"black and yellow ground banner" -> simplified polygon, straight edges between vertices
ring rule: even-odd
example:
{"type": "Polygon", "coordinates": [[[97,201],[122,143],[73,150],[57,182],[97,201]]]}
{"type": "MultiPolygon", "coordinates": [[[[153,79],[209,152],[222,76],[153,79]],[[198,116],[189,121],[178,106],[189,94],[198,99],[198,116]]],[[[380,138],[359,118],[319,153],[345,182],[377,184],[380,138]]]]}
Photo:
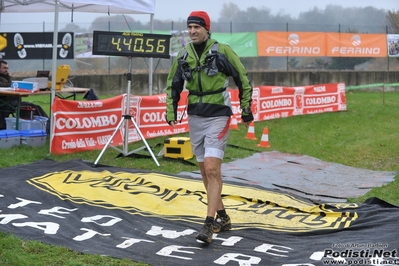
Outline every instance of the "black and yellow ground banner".
{"type": "Polygon", "coordinates": [[[193,178],[104,166],[93,168],[91,164],[81,161],[57,162],[45,160],[28,165],[1,169],[0,184],[0,230],[21,237],[26,240],[38,240],[48,244],[64,246],[80,252],[126,258],[154,265],[348,265],[399,265],[399,242],[398,233],[399,208],[375,198],[369,199],[365,204],[332,203],[315,201],[263,188],[230,182],[223,186],[223,198],[228,212],[232,219],[233,227],[231,231],[215,234],[211,245],[206,245],[196,240],[195,235],[200,228],[206,212],[206,195],[201,181],[193,178]]]}

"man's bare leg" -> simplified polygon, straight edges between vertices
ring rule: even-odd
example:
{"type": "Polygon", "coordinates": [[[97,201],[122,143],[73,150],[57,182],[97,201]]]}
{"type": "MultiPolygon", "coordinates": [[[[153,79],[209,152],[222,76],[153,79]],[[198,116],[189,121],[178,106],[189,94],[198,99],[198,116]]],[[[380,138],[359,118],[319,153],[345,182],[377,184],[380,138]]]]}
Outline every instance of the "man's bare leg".
{"type": "Polygon", "coordinates": [[[221,195],[223,184],[221,173],[221,166],[222,160],[218,158],[212,157],[206,157],[202,163],[199,163],[200,170],[205,188],[207,192],[207,201],[208,205],[207,210],[207,216],[214,217],[217,210],[221,210],[225,208],[222,201],[221,195]]]}
{"type": "Polygon", "coordinates": [[[214,157],[205,157],[204,162],[200,162],[199,165],[203,181],[207,194],[207,216],[203,227],[197,235],[197,239],[205,242],[209,244],[212,240],[215,214],[218,210],[224,209],[221,196],[223,181],[222,183],[221,170],[221,164],[222,160],[218,158],[214,157]]]}

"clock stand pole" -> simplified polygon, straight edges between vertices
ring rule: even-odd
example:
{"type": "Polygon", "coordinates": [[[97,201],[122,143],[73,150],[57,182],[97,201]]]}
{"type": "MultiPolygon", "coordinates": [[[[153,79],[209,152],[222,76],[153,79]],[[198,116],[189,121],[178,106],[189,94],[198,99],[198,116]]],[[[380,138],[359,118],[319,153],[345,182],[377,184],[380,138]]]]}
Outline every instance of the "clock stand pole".
{"type": "Polygon", "coordinates": [[[100,159],[104,153],[107,148],[110,147],[120,152],[125,157],[136,152],[144,149],[145,147],[149,151],[153,159],[157,166],[161,166],[158,161],[140,130],[134,119],[130,114],[130,105],[131,83],[131,79],[132,73],[131,75],[132,65],[132,57],[129,57],[129,64],[128,69],[130,70],[126,73],[127,79],[127,91],[126,110],[126,114],[121,116],[122,117],[117,127],[103,148],[93,165],[93,167],[96,167],[100,159]],[[145,146],[134,150],[130,152],[128,151],[129,129],[129,120],[133,124],[142,141],[144,142],[145,146]],[[123,150],[120,149],[114,146],[110,145],[113,139],[118,132],[124,125],[124,131],[123,150]]]}

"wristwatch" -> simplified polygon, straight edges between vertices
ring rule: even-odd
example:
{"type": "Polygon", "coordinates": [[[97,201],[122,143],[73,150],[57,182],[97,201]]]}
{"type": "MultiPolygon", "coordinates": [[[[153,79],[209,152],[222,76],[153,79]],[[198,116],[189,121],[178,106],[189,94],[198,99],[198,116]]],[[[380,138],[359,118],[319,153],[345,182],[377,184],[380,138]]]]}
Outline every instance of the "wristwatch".
{"type": "Polygon", "coordinates": [[[243,109],[241,110],[247,114],[253,113],[252,112],[252,111],[250,107],[246,107],[243,109]]]}

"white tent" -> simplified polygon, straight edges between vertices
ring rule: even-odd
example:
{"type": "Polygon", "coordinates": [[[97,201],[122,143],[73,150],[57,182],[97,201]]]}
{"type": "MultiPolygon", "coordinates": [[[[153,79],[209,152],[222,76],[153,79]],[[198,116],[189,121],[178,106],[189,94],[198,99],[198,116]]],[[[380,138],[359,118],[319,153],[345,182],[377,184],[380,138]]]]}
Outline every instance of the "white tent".
{"type": "MultiPolygon", "coordinates": [[[[54,31],[52,61],[52,74],[51,103],[53,103],[55,96],[56,75],[55,75],[57,67],[58,20],[59,12],[89,12],[115,14],[149,14],[151,17],[151,33],[152,31],[153,18],[155,11],[155,0],[74,0],[70,1],[58,0],[0,0],[0,12],[17,13],[48,12],[54,12],[54,31]]],[[[153,61],[150,59],[150,75],[149,79],[150,89],[150,95],[152,92],[152,77],[153,61]]],[[[53,122],[51,118],[51,129],[53,122]]]]}
{"type": "Polygon", "coordinates": [[[102,0],[57,0],[0,0],[0,8],[1,12],[19,13],[46,12],[55,12],[55,6],[58,5],[60,13],[61,12],[73,11],[80,12],[111,13],[112,14],[155,14],[155,0],[102,0]]]}

